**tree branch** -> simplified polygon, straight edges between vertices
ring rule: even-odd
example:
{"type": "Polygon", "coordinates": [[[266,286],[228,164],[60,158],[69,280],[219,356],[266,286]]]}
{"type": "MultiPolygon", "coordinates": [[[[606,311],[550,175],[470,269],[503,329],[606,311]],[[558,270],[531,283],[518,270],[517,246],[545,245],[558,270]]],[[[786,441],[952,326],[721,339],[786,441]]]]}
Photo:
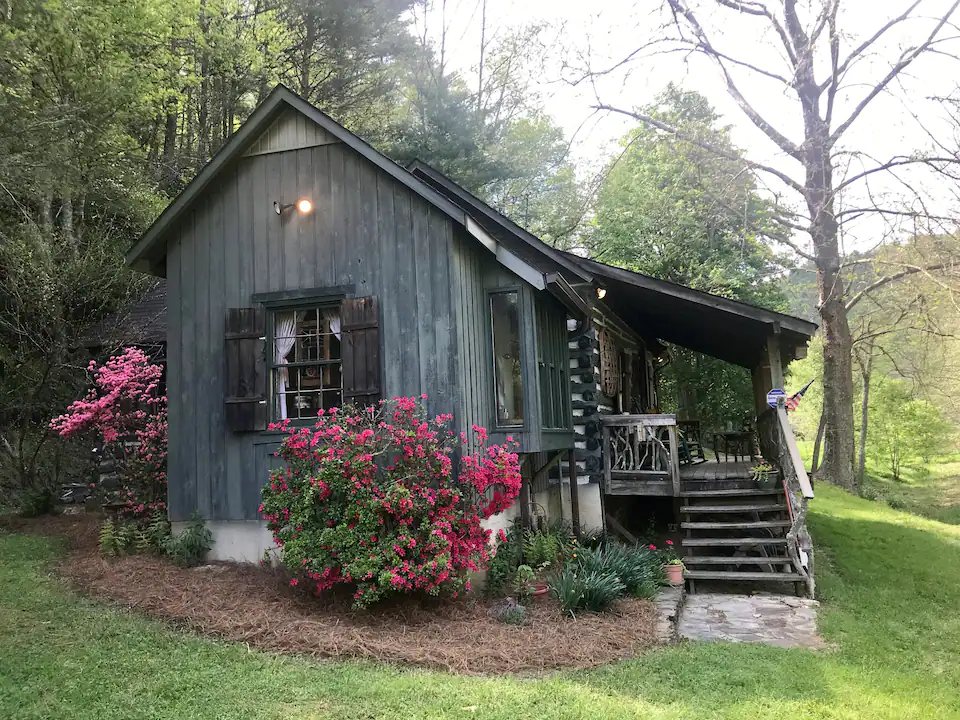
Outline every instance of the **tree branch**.
{"type": "MultiPolygon", "coordinates": [[[[916,47],[903,53],[900,59],[880,82],[874,86],[868,94],[861,100],[848,117],[829,137],[828,146],[832,147],[849,127],[853,124],[871,102],[877,96],[906,68],[933,43],[937,36],[960,4],[960,0],[955,0],[948,10],[938,22],[925,41],[916,47]]],[[[916,0],[907,13],[921,1],[916,0]]],[[[840,73],[844,71],[843,65],[840,73]]]]}
{"type": "Polygon", "coordinates": [[[800,193],[804,192],[803,186],[788,175],[770,166],[755,162],[741,156],[734,152],[714,146],[699,139],[649,115],[605,104],[593,105],[593,109],[622,114],[675,136],[679,139],[697,146],[720,157],[744,163],[747,167],[768,173],[776,177],[793,189],[800,193]]]}
{"type": "Polygon", "coordinates": [[[854,307],[868,294],[891,283],[912,275],[923,272],[936,272],[950,266],[946,263],[939,263],[934,265],[924,266],[907,266],[904,270],[880,278],[870,284],[856,294],[846,303],[845,308],[848,313],[854,307]]]}
{"type": "Polygon", "coordinates": [[[845,73],[849,68],[852,62],[858,58],[861,54],[881,38],[884,34],[895,26],[907,20],[915,9],[920,5],[923,0],[916,0],[901,15],[890,20],[870,37],[851,52],[839,67],[830,80],[825,81],[821,86],[821,92],[836,78],[845,73]]]}
{"type": "Polygon", "coordinates": [[[835,189],[835,193],[838,193],[845,188],[858,181],[870,175],[888,170],[895,167],[916,164],[948,163],[953,164],[958,163],[958,159],[953,157],[931,157],[913,158],[904,156],[900,156],[878,166],[861,172],[853,176],[842,181],[835,189]]]}
{"type": "Polygon", "coordinates": [[[698,50],[714,60],[723,74],[729,94],[755,126],[759,129],[783,151],[795,159],[800,160],[800,149],[782,133],[775,128],[758,113],[741,93],[724,63],[722,54],[714,48],[707,34],[703,29],[694,13],[687,7],[684,0],[667,0],[675,16],[680,14],[690,26],[697,40],[695,46],[698,50]]]}

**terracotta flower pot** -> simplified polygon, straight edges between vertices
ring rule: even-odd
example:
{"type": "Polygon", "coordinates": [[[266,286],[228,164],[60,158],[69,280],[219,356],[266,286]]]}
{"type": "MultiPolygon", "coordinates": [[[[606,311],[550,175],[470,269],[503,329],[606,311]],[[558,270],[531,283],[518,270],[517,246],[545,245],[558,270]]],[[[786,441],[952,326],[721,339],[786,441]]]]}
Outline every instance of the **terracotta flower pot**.
{"type": "Polygon", "coordinates": [[[534,596],[545,595],[548,591],[548,587],[546,583],[535,583],[530,586],[531,588],[531,595],[534,596]]]}
{"type": "Polygon", "coordinates": [[[684,582],[683,573],[684,568],[683,565],[677,564],[667,564],[663,566],[666,573],[667,579],[670,584],[675,586],[680,585],[684,582]]]}

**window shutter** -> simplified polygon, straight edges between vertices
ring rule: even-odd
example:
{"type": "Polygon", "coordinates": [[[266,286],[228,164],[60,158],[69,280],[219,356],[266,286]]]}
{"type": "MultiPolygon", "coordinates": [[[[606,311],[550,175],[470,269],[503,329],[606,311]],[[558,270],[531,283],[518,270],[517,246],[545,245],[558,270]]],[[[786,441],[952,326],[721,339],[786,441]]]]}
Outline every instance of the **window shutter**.
{"type": "Polygon", "coordinates": [[[265,311],[255,308],[230,308],[226,310],[225,329],[226,380],[225,389],[225,415],[227,427],[236,432],[266,430],[268,411],[266,393],[267,382],[265,348],[265,311]]]}
{"type": "Polygon", "coordinates": [[[342,342],[341,342],[344,403],[367,405],[375,404],[382,396],[379,319],[377,296],[358,297],[342,300],[341,306],[342,342]]]}

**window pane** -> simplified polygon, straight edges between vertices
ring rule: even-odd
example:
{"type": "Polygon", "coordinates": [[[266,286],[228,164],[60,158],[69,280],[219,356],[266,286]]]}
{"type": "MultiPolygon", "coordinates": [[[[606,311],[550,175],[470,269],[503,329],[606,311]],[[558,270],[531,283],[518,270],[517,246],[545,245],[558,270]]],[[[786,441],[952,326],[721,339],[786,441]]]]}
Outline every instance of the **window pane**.
{"type": "Polygon", "coordinates": [[[292,311],[278,311],[273,316],[273,348],[269,354],[272,360],[271,383],[273,419],[314,419],[321,408],[327,409],[342,404],[342,377],[339,308],[335,306],[323,306],[292,311]]]}
{"type": "Polygon", "coordinates": [[[524,416],[521,359],[519,299],[517,291],[492,294],[490,300],[491,308],[494,363],[496,386],[497,424],[501,426],[522,425],[524,416]]]}

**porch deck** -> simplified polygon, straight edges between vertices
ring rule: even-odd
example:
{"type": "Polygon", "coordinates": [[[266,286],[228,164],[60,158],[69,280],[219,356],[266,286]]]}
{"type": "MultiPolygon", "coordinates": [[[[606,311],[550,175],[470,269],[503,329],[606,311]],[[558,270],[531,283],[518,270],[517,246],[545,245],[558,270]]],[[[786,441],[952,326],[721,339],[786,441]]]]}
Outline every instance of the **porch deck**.
{"type": "Polygon", "coordinates": [[[736,461],[718,461],[712,458],[705,462],[683,465],[679,468],[680,481],[705,481],[738,479],[750,476],[750,469],[755,463],[746,460],[736,461]]]}

